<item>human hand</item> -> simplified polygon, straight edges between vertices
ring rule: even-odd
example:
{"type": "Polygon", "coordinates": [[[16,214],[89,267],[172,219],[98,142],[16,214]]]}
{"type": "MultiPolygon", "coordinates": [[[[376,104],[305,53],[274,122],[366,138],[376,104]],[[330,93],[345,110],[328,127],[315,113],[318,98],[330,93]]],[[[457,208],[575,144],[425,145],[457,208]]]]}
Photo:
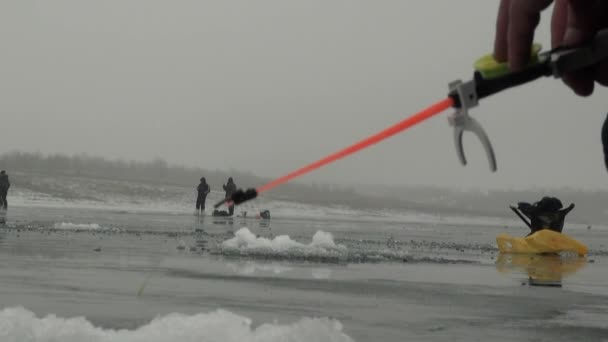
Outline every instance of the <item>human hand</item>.
{"type": "MultiPolygon", "coordinates": [[[[608,27],[608,1],[594,0],[501,0],[496,25],[496,32],[494,50],[494,56],[497,61],[502,62],[508,61],[509,68],[514,71],[523,70],[529,59],[535,30],[539,23],[541,12],[554,2],[551,24],[551,43],[553,48],[560,46],[575,46],[587,42],[600,30],[608,27]]],[[[593,92],[595,80],[604,86],[608,85],[608,62],[604,62],[592,67],[564,75],[563,80],[577,95],[588,96],[593,92]]]]}

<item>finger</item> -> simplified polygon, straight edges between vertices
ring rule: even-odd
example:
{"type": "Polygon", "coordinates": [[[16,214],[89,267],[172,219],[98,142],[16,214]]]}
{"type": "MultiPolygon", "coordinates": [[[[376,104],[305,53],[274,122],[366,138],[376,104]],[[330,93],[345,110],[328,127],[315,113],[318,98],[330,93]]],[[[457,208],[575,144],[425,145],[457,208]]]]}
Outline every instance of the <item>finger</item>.
{"type": "Polygon", "coordinates": [[[592,2],[588,0],[570,0],[568,8],[567,23],[562,42],[563,45],[576,45],[584,43],[588,40],[595,34],[596,28],[595,20],[596,16],[595,9],[592,2]]]}
{"type": "Polygon", "coordinates": [[[596,15],[595,19],[596,21],[597,30],[608,27],[608,2],[604,0],[597,0],[593,2],[595,3],[594,7],[594,11],[596,15]]]}
{"type": "MultiPolygon", "coordinates": [[[[577,45],[587,41],[595,34],[595,26],[593,18],[595,17],[593,2],[586,0],[570,0],[568,11],[567,23],[562,43],[562,45],[577,45]]],[[[563,79],[565,83],[573,89],[575,93],[581,96],[588,96],[593,92],[595,76],[595,67],[567,74],[563,79]]]]}
{"type": "Polygon", "coordinates": [[[571,73],[565,74],[562,78],[565,83],[579,96],[588,96],[592,94],[594,89],[595,69],[597,68],[586,68],[575,73],[571,73]]]}
{"type": "Polygon", "coordinates": [[[494,46],[494,57],[497,61],[502,62],[506,61],[508,57],[508,44],[507,37],[509,22],[509,13],[511,2],[511,0],[501,0],[498,13],[496,24],[496,30],[494,46]]]}
{"type": "MultiPolygon", "coordinates": [[[[594,11],[597,15],[596,22],[596,28],[599,30],[606,28],[608,28],[608,1],[602,0],[595,1],[596,6],[594,11]]],[[[608,62],[604,62],[597,65],[595,71],[595,80],[603,86],[608,86],[608,62]]]]}
{"type": "Polygon", "coordinates": [[[540,20],[540,12],[551,4],[553,0],[511,0],[511,4],[509,14],[509,26],[507,35],[508,43],[508,56],[509,66],[513,71],[521,70],[527,63],[530,57],[530,52],[535,30],[540,20]]]}
{"type": "Polygon", "coordinates": [[[555,0],[552,16],[551,25],[551,47],[554,48],[560,46],[563,40],[566,29],[568,17],[569,4],[569,0],[555,0]]]}

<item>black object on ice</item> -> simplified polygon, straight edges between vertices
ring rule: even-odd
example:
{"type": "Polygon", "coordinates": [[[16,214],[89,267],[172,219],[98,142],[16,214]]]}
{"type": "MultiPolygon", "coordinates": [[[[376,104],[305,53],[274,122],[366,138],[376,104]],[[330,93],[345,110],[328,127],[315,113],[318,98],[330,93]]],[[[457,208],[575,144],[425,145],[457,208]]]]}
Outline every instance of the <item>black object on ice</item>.
{"type": "Polygon", "coordinates": [[[212,212],[212,216],[217,217],[228,217],[233,216],[227,211],[223,210],[219,210],[216,209],[212,212]]]}
{"type": "Polygon", "coordinates": [[[563,229],[564,221],[566,216],[575,206],[574,204],[570,204],[567,208],[562,208],[562,202],[558,199],[554,197],[543,197],[541,200],[533,204],[525,202],[519,202],[517,208],[511,206],[511,208],[528,226],[531,230],[531,234],[543,229],[549,229],[561,233],[563,229]],[[523,215],[530,219],[529,223],[523,216],[523,215]]]}
{"type": "Polygon", "coordinates": [[[224,203],[231,202],[236,205],[240,204],[246,201],[256,198],[258,194],[256,189],[252,188],[245,190],[239,189],[235,191],[232,195],[215,204],[214,207],[217,208],[224,204],[224,203]]]}
{"type": "Polygon", "coordinates": [[[270,213],[270,211],[268,210],[262,210],[264,211],[260,211],[260,218],[265,219],[269,219],[271,218],[270,213]]]}

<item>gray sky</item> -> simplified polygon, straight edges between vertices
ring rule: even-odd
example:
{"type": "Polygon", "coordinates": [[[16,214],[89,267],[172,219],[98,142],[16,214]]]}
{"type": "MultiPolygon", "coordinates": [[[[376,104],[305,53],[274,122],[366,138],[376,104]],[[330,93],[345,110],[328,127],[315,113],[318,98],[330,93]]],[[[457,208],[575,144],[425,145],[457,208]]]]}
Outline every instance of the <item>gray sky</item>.
{"type": "MultiPolygon", "coordinates": [[[[145,160],[158,156],[174,163],[217,169],[237,169],[271,177],[278,176],[377,131],[446,96],[448,81],[471,78],[473,61],[492,49],[497,1],[359,0],[226,0],[206,1],[184,0],[55,0],[51,1],[7,0],[0,2],[0,116],[2,120],[1,152],[16,150],[95,154],[108,157],[145,160]]],[[[599,131],[607,110],[603,88],[586,100],[575,96],[558,81],[546,79],[486,99],[472,113],[483,124],[493,143],[498,157],[498,173],[491,174],[479,143],[469,136],[464,142],[470,164],[462,168],[456,157],[446,113],[410,131],[306,177],[305,181],[337,181],[409,185],[422,184],[490,188],[545,186],[562,186],[607,189],[608,177],[603,164],[599,131]]],[[[548,47],[548,15],[544,15],[537,41],[548,47]]]]}

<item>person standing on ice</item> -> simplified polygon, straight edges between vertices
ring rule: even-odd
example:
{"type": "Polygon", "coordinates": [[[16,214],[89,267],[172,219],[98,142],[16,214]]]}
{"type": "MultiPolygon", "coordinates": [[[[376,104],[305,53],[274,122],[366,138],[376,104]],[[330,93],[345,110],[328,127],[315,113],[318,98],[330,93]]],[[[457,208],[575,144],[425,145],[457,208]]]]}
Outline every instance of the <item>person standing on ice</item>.
{"type": "Polygon", "coordinates": [[[8,176],[5,170],[1,170],[3,171],[0,171],[0,207],[5,210],[7,210],[8,203],[7,200],[7,194],[9,187],[10,189],[10,184],[8,176]]]}
{"type": "Polygon", "coordinates": [[[210,187],[207,183],[205,177],[202,177],[198,186],[197,187],[197,192],[196,211],[197,215],[204,213],[205,207],[206,198],[210,191],[210,187]]]}
{"type": "MultiPolygon", "coordinates": [[[[237,187],[234,182],[232,177],[229,177],[227,184],[223,185],[223,188],[225,192],[225,198],[231,198],[232,194],[237,191],[237,187]]],[[[231,203],[229,207],[229,216],[232,216],[234,213],[234,204],[231,203]]]]}

